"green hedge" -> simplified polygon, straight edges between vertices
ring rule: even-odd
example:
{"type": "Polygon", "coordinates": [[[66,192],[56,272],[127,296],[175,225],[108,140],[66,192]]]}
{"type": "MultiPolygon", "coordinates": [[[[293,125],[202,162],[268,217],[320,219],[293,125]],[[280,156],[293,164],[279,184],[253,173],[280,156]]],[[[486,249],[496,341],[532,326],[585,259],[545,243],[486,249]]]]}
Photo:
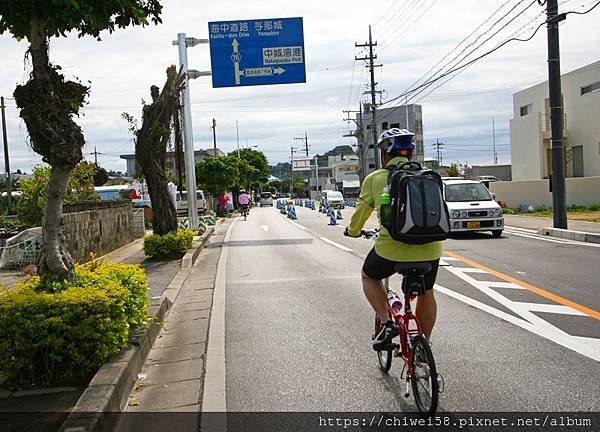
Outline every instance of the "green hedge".
{"type": "Polygon", "coordinates": [[[39,278],[35,277],[4,295],[0,296],[0,370],[7,375],[11,383],[18,385],[78,385],[87,383],[96,371],[113,356],[127,346],[130,329],[144,324],[147,320],[147,282],[145,273],[139,266],[102,262],[76,267],[77,284],[54,282],[51,287],[42,287],[39,278]]]}
{"type": "Polygon", "coordinates": [[[195,231],[188,229],[180,229],[162,236],[154,234],[144,238],[144,244],[143,248],[146,255],[155,258],[181,258],[188,250],[192,248],[195,231]]]}

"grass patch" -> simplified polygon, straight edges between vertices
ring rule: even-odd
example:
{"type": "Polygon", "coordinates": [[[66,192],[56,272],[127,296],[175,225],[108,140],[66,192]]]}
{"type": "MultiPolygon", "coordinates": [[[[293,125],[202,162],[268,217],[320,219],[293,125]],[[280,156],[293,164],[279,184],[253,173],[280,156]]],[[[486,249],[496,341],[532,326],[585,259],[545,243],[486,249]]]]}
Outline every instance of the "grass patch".
{"type": "MultiPolygon", "coordinates": [[[[567,218],[570,220],[575,220],[600,223],[600,203],[596,203],[591,205],[579,206],[572,206],[567,208],[567,218]]],[[[504,214],[513,215],[521,215],[539,217],[551,217],[553,213],[551,208],[538,209],[532,212],[522,212],[518,209],[510,208],[503,209],[504,214]]]]}

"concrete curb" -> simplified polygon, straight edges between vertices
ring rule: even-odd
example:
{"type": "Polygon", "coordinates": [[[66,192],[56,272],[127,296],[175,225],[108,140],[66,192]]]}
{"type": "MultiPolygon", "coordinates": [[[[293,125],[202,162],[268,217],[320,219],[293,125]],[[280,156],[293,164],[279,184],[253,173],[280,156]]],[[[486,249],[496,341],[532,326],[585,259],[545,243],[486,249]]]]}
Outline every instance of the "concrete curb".
{"type": "Polygon", "coordinates": [[[128,400],[132,388],[161,329],[161,324],[165,319],[199,255],[214,231],[212,227],[195,240],[193,248],[182,259],[182,267],[162,294],[160,300],[152,301],[149,306],[149,315],[155,317],[150,323],[130,335],[129,346],[118,354],[114,359],[103,365],[93,378],[62,426],[59,432],[104,432],[114,430],[120,418],[118,413],[122,412],[128,400]]]}
{"type": "Polygon", "coordinates": [[[583,242],[596,243],[600,243],[600,234],[578,231],[568,230],[557,228],[553,228],[547,227],[539,230],[540,235],[556,237],[566,239],[583,242]]]}
{"type": "Polygon", "coordinates": [[[214,231],[214,227],[210,227],[200,236],[194,238],[194,243],[192,249],[185,254],[181,261],[181,268],[191,270],[191,269],[199,254],[208,239],[212,235],[214,231]]]}

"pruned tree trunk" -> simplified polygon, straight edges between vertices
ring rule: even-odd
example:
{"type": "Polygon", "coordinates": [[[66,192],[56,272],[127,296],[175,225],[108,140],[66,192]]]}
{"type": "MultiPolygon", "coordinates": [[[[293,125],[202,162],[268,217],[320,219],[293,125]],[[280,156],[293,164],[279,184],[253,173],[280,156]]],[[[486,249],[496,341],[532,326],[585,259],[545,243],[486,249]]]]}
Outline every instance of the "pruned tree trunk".
{"type": "Polygon", "coordinates": [[[89,88],[75,82],[67,81],[57,72],[61,69],[50,64],[48,56],[48,36],[44,21],[37,19],[32,19],[29,39],[33,70],[29,80],[25,85],[18,85],[14,93],[15,100],[28,131],[32,148],[41,155],[43,161],[50,164],[52,169],[42,226],[44,245],[38,271],[41,276],[62,279],[74,280],[74,262],[65,245],[65,238],[62,226],[62,208],[71,172],[82,158],[82,147],[85,142],[81,128],[72,120],[72,116],[77,114],[89,92],[89,88]]]}
{"type": "Polygon", "coordinates": [[[183,141],[181,125],[181,120],[180,122],[181,114],[179,106],[175,112],[173,120],[174,127],[175,151],[175,163],[177,172],[178,188],[179,192],[182,192],[184,189],[184,179],[183,175],[184,171],[184,162],[183,141]]]}
{"type": "Polygon", "coordinates": [[[177,113],[179,96],[184,76],[182,73],[178,73],[174,65],[167,69],[167,79],[160,94],[156,86],[151,86],[152,104],[144,106],[142,126],[136,133],[136,160],[147,183],[153,210],[153,232],[161,236],[177,229],[177,216],[175,206],[170,195],[165,169],[167,144],[169,140],[173,116],[177,113]]]}

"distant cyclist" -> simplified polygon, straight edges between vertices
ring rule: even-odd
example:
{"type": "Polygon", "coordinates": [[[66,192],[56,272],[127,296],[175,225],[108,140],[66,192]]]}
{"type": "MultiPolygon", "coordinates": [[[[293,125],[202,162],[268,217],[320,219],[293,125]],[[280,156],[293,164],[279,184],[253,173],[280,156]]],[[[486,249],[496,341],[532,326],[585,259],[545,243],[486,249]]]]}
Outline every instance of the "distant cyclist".
{"type": "Polygon", "coordinates": [[[249,205],[251,201],[250,195],[244,190],[246,189],[242,189],[239,193],[238,198],[238,203],[240,206],[242,211],[250,212],[249,211],[249,205]]]}
{"type": "MultiPolygon", "coordinates": [[[[431,271],[425,274],[426,293],[418,298],[416,313],[423,331],[429,340],[435,323],[437,312],[437,306],[432,289],[437,275],[439,259],[442,253],[442,242],[433,242],[419,245],[415,244],[408,244],[392,239],[385,227],[380,226],[380,235],[371,251],[366,258],[362,270],[362,281],[364,294],[383,325],[373,341],[373,349],[378,350],[384,349],[392,338],[398,335],[399,327],[389,318],[386,292],[381,281],[395,274],[394,265],[399,262],[431,262],[432,266],[431,271]]],[[[359,199],[350,224],[343,233],[351,237],[360,237],[362,229],[373,210],[377,210],[379,218],[381,202],[381,196],[388,180],[389,170],[384,168],[373,172],[365,178],[361,187],[359,199]]],[[[414,146],[413,140],[414,134],[405,129],[392,128],[383,132],[379,137],[378,146],[381,150],[381,159],[384,166],[398,165],[409,161],[412,157],[414,146]]]]}

